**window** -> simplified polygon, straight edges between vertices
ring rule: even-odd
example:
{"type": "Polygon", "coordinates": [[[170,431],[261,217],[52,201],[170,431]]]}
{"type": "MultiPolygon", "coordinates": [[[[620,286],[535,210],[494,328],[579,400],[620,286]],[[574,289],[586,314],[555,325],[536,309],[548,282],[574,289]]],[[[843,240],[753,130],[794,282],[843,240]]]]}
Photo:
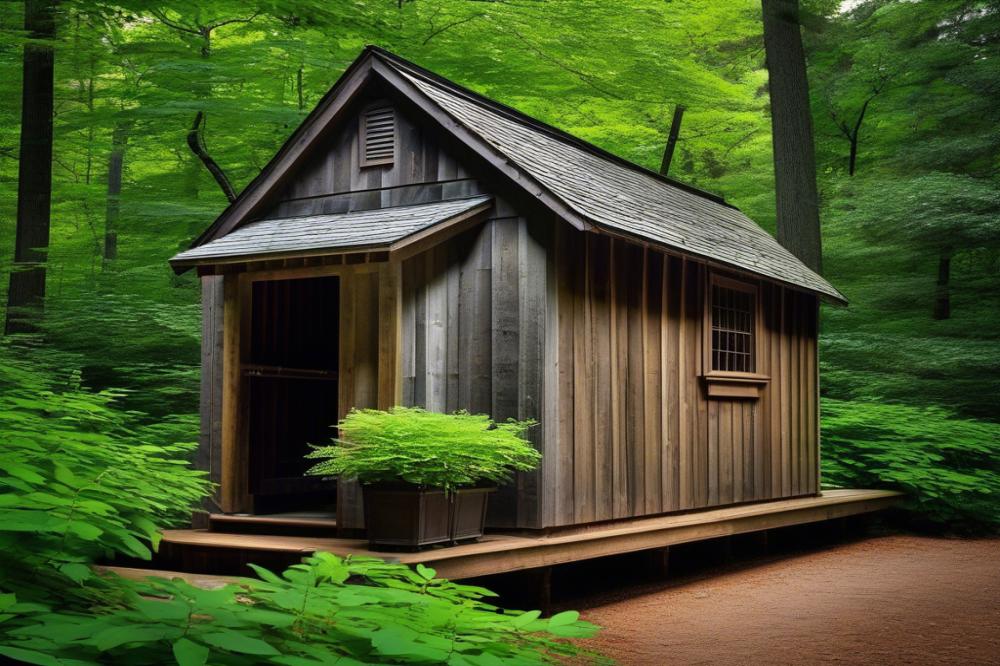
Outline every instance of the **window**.
{"type": "Polygon", "coordinates": [[[395,121],[393,108],[381,106],[370,108],[362,113],[361,120],[360,163],[361,167],[392,164],[394,160],[395,146],[395,121]]]}
{"type": "Polygon", "coordinates": [[[715,277],[711,284],[711,371],[722,372],[754,373],[756,369],[755,332],[756,289],[752,286],[722,278],[715,277]]]}

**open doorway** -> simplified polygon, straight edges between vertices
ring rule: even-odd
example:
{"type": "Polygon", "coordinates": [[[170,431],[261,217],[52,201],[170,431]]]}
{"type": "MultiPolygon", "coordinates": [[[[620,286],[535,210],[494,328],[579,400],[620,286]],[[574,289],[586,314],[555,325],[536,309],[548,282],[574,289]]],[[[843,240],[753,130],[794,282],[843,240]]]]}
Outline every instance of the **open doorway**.
{"type": "Polygon", "coordinates": [[[255,513],[307,512],[325,515],[335,512],[336,482],[303,475],[312,462],[305,459],[311,444],[327,443],[334,435],[338,414],[340,327],[340,278],[335,276],[311,278],[258,281],[252,283],[249,329],[250,342],[243,366],[247,398],[244,404],[249,453],[249,491],[253,495],[255,513]]]}

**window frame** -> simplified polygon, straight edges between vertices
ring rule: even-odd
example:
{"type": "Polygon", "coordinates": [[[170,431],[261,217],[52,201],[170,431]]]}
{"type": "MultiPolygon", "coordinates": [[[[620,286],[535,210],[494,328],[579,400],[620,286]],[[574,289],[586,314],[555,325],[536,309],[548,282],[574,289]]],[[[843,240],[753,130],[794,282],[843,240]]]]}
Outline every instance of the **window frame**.
{"type": "Polygon", "coordinates": [[[391,166],[395,164],[400,149],[399,128],[399,114],[395,107],[384,100],[380,100],[371,103],[362,108],[358,116],[358,155],[360,168],[380,166],[391,166]],[[387,108],[392,114],[393,146],[392,155],[388,157],[369,159],[366,156],[367,130],[367,119],[370,112],[387,108]]]}
{"type": "Polygon", "coordinates": [[[770,377],[760,372],[761,355],[763,348],[763,316],[759,285],[754,281],[736,279],[710,271],[704,292],[702,358],[702,376],[705,381],[709,397],[754,399],[759,397],[760,389],[769,382],[770,377]],[[753,372],[715,370],[713,366],[712,325],[712,294],[715,287],[734,290],[750,294],[753,302],[753,324],[751,332],[753,349],[752,355],[753,372]]]}

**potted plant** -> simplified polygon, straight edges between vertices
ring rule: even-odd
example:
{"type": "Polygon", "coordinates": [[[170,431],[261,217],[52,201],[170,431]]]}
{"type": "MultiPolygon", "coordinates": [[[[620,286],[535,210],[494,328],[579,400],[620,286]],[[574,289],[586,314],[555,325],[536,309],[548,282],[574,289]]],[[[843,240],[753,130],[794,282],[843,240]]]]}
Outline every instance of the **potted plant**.
{"type": "Polygon", "coordinates": [[[385,411],[369,409],[353,410],[338,424],[339,436],[332,445],[315,448],[307,457],[322,460],[306,473],[314,475],[332,475],[358,479],[362,483],[366,529],[371,547],[417,548],[428,545],[477,538],[483,534],[487,497],[494,485],[510,481],[514,470],[529,471],[538,465],[541,455],[522,435],[535,421],[512,421],[497,424],[487,416],[462,412],[443,414],[410,407],[395,407],[385,411]]]}

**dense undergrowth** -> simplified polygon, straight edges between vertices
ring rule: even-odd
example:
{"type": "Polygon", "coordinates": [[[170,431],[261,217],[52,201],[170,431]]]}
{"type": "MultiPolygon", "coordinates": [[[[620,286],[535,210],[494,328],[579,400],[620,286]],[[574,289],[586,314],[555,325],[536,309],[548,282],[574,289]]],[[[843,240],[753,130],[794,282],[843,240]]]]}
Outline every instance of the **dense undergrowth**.
{"type": "Polygon", "coordinates": [[[896,489],[907,493],[903,505],[908,512],[911,524],[922,527],[964,533],[1000,530],[1000,424],[960,418],[941,408],[855,401],[825,400],[822,405],[822,472],[824,485],[836,487],[874,487],[896,489]]]}
{"type": "Polygon", "coordinates": [[[80,373],[64,369],[65,358],[36,349],[4,347],[0,367],[0,656],[35,664],[164,663],[284,664],[443,663],[457,665],[553,662],[569,656],[584,662],[601,661],[600,656],[582,652],[566,639],[589,636],[597,629],[569,611],[542,620],[538,612],[503,611],[487,603],[492,592],[436,578],[434,570],[386,563],[372,558],[342,558],[321,553],[279,575],[257,568],[258,577],[216,590],[202,590],[179,580],[136,582],[97,572],[90,565],[118,553],[147,560],[157,545],[160,527],[188,519],[190,509],[210,487],[203,474],[191,469],[186,459],[194,444],[173,442],[191,426],[147,425],[148,415],[119,408],[120,391],[89,391],[80,385],[80,373]]]}

